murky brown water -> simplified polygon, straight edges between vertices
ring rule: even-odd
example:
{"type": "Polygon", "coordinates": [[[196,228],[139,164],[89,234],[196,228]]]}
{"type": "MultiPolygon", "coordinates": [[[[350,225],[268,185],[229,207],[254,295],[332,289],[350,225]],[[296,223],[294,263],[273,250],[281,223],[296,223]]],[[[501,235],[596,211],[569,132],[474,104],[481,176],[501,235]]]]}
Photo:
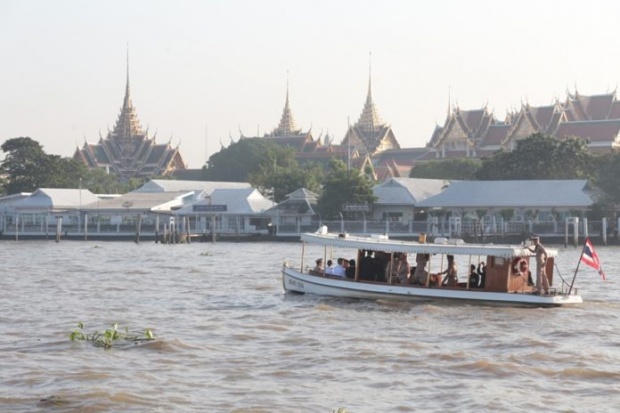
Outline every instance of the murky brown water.
{"type": "MultiPolygon", "coordinates": [[[[300,244],[272,243],[254,244],[230,243],[165,246],[150,243],[42,242],[0,242],[0,412],[329,412],[341,406],[349,412],[443,412],[447,411],[506,412],[539,411],[574,412],[611,412],[620,409],[620,297],[619,286],[620,249],[597,247],[609,279],[603,283],[592,269],[581,270],[576,283],[586,302],[578,308],[526,309],[359,301],[283,294],[279,271],[284,259],[300,260],[300,244]],[[104,330],[114,322],[133,331],[152,328],[157,341],[105,350],[84,342],[70,342],[69,334],[81,320],[87,333],[104,330]]],[[[558,261],[562,275],[568,279],[581,250],[570,249],[562,253],[558,261]]]]}

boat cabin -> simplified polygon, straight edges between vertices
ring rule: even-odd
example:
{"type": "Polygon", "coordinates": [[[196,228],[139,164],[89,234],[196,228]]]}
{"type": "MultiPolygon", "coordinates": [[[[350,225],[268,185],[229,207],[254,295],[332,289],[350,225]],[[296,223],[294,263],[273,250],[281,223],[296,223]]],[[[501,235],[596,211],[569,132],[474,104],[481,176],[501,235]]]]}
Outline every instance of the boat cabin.
{"type": "MultiPolygon", "coordinates": [[[[335,268],[305,267],[308,274],[328,278],[340,278],[353,282],[394,285],[416,288],[437,288],[457,290],[470,290],[503,293],[526,293],[535,291],[536,267],[535,254],[526,246],[511,246],[487,244],[466,244],[461,240],[449,240],[441,237],[432,243],[389,240],[385,236],[365,237],[356,237],[341,233],[337,236],[306,234],[302,241],[324,246],[319,258],[324,265],[331,259],[335,268]],[[342,270],[334,254],[343,256],[345,264],[349,262],[353,263],[353,268],[342,270]]],[[[553,283],[554,258],[558,254],[554,249],[547,249],[546,273],[551,287],[553,283]]]]}

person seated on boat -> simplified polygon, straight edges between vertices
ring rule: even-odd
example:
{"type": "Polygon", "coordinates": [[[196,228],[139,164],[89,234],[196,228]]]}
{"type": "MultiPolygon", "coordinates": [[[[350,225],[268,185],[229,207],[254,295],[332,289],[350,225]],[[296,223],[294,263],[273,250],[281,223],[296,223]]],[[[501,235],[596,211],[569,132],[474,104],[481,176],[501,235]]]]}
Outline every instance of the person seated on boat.
{"type": "Polygon", "coordinates": [[[356,263],[354,259],[350,259],[348,262],[348,266],[345,269],[345,273],[346,277],[350,279],[355,279],[356,263]]]}
{"type": "Polygon", "coordinates": [[[479,287],[480,279],[480,274],[477,273],[476,266],[473,264],[470,265],[469,286],[471,288],[477,288],[479,287]]]}
{"type": "Polygon", "coordinates": [[[386,273],[385,271],[387,262],[389,262],[389,254],[383,252],[377,251],[373,260],[373,270],[375,281],[382,282],[386,282],[386,273]]]}
{"type": "Polygon", "coordinates": [[[337,258],[337,263],[333,268],[332,274],[336,276],[343,277],[345,277],[345,269],[343,265],[345,259],[341,258],[337,258]]]}
{"type": "Polygon", "coordinates": [[[333,264],[332,260],[328,260],[327,262],[327,266],[325,269],[325,274],[329,275],[333,275],[333,269],[334,271],[333,264]]]}
{"type": "Polygon", "coordinates": [[[359,272],[359,276],[361,280],[375,280],[374,269],[374,264],[373,251],[362,251],[362,258],[360,259],[359,272]]]}
{"type": "Polygon", "coordinates": [[[320,258],[315,261],[316,264],[313,270],[314,271],[318,273],[323,273],[323,260],[324,259],[320,258]]]}
{"type": "Polygon", "coordinates": [[[441,284],[443,286],[453,287],[457,286],[458,282],[457,268],[454,259],[454,255],[447,255],[447,266],[446,270],[437,274],[438,275],[446,275],[443,280],[441,284]]]}
{"type": "Polygon", "coordinates": [[[401,285],[402,284],[409,284],[409,279],[410,267],[408,262],[406,253],[401,253],[398,258],[398,266],[396,270],[396,274],[401,285]]]}
{"type": "Polygon", "coordinates": [[[483,262],[478,263],[477,272],[479,274],[480,278],[479,288],[483,288],[485,287],[486,277],[486,264],[483,262]]]}
{"type": "Polygon", "coordinates": [[[426,285],[428,277],[428,272],[426,269],[427,264],[430,259],[430,254],[422,254],[418,253],[416,256],[416,264],[412,279],[411,278],[411,283],[417,285],[426,285]]]}
{"type": "Polygon", "coordinates": [[[409,265],[407,259],[406,254],[400,253],[394,253],[391,261],[387,264],[385,273],[387,274],[388,282],[391,284],[399,283],[404,284],[408,283],[409,265]]]}

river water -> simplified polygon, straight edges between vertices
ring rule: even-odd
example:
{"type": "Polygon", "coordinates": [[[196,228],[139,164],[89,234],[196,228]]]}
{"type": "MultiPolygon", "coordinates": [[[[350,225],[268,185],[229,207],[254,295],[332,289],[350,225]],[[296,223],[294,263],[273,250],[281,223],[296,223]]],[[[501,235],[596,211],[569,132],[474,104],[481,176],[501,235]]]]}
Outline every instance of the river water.
{"type": "MultiPolygon", "coordinates": [[[[603,283],[594,269],[581,268],[576,283],[585,301],[580,307],[547,309],[498,308],[467,305],[393,303],[283,294],[279,271],[283,261],[300,262],[301,243],[195,243],[187,245],[117,242],[4,242],[0,243],[0,412],[326,412],[342,407],[348,412],[512,412],[535,411],[564,412],[614,412],[620,410],[620,299],[618,278],[620,258],[619,247],[596,247],[609,279],[603,283]],[[114,323],[133,332],[151,328],[157,340],[137,345],[123,345],[107,350],[83,341],[70,342],[69,334],[82,321],[85,333],[101,332],[114,323]]],[[[564,278],[571,278],[580,253],[579,247],[561,250],[557,263],[564,278]]]]}

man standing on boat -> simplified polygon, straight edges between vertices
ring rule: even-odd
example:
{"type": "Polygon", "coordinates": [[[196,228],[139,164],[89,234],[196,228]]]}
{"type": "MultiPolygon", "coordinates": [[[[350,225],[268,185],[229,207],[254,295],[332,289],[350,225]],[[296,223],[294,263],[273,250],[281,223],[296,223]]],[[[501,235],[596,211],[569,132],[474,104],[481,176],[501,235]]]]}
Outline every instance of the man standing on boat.
{"type": "Polygon", "coordinates": [[[545,294],[548,294],[549,290],[549,284],[548,279],[546,273],[546,263],[548,256],[547,252],[545,248],[540,242],[539,237],[531,237],[530,240],[534,243],[534,248],[527,248],[536,254],[537,269],[536,284],[537,293],[541,293],[541,283],[545,294]]]}

